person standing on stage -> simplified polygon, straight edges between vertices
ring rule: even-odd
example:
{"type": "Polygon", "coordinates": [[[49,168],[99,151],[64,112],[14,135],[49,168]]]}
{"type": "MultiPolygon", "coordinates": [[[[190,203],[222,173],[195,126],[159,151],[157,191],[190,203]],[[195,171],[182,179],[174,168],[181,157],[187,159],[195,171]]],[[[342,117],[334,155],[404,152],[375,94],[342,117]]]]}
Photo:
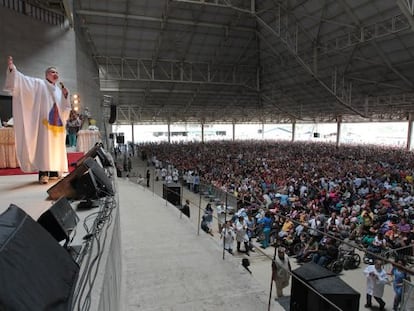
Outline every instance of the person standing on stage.
{"type": "Polygon", "coordinates": [[[34,78],[25,75],[18,71],[13,62],[13,58],[9,55],[8,62],[5,90],[11,92],[13,98],[12,101],[14,125],[16,145],[16,152],[20,167],[25,172],[39,172],[39,181],[42,185],[48,183],[49,179],[58,179],[59,175],[68,171],[68,167],[65,141],[66,137],[66,122],[69,116],[71,107],[68,91],[61,82],[58,86],[59,74],[54,66],[46,69],[45,74],[45,79],[34,78]]]}

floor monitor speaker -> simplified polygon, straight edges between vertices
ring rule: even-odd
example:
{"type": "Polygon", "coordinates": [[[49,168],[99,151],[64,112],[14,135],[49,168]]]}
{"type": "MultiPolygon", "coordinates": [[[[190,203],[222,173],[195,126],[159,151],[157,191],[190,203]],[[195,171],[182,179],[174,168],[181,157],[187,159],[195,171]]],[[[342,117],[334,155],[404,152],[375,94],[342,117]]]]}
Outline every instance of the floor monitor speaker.
{"type": "Polygon", "coordinates": [[[106,196],[114,196],[114,191],[111,179],[107,176],[105,171],[93,158],[87,158],[72,172],[53,186],[47,190],[50,199],[56,200],[63,196],[69,199],[93,199],[106,196]]]}
{"type": "Polygon", "coordinates": [[[69,253],[40,225],[16,205],[11,204],[7,210],[0,215],[0,282],[1,286],[0,295],[0,310],[48,310],[67,311],[72,310],[71,306],[75,287],[79,271],[79,267],[74,261],[69,253]]]}
{"type": "Polygon", "coordinates": [[[78,160],[76,163],[76,166],[80,166],[86,158],[99,158],[100,162],[101,162],[103,167],[112,166],[113,166],[113,162],[111,157],[110,156],[104,149],[102,145],[102,143],[96,143],[91,149],[80,158],[78,160]]]}
{"type": "Polygon", "coordinates": [[[79,218],[76,213],[72,208],[71,205],[65,197],[60,197],[52,206],[52,207],[42,214],[37,221],[41,226],[45,229],[59,242],[65,240],[69,243],[69,238],[72,231],[76,228],[79,218]]]}

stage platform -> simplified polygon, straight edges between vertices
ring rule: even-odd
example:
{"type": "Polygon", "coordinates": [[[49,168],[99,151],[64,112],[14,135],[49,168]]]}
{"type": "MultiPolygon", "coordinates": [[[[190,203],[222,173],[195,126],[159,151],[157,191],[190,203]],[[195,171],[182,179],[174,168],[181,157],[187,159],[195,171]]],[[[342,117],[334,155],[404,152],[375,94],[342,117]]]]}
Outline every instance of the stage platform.
{"type": "MultiPolygon", "coordinates": [[[[119,204],[116,213],[120,212],[120,252],[116,254],[105,254],[101,259],[102,271],[96,281],[90,310],[111,310],[102,307],[105,288],[106,274],[118,278],[122,276],[121,289],[118,288],[121,305],[119,310],[215,310],[267,310],[267,294],[257,281],[240,265],[240,258],[230,256],[223,260],[220,246],[206,234],[195,235],[195,228],[190,219],[181,216],[177,209],[145,188],[124,178],[116,178],[118,192],[116,198],[119,204]],[[108,260],[109,256],[116,256],[116,260],[122,261],[122,271],[107,270],[114,258],[108,260]]],[[[38,184],[36,175],[0,176],[1,213],[12,203],[20,207],[35,220],[55,202],[48,200],[47,189],[53,184],[43,185],[38,184]]],[[[97,208],[89,210],[75,210],[80,218],[73,244],[81,243],[86,233],[82,227],[83,222],[90,214],[97,212],[97,208]]],[[[105,237],[108,243],[118,234],[114,228],[111,236],[105,237]]],[[[77,202],[73,201],[71,206],[76,206],[77,202]]]]}

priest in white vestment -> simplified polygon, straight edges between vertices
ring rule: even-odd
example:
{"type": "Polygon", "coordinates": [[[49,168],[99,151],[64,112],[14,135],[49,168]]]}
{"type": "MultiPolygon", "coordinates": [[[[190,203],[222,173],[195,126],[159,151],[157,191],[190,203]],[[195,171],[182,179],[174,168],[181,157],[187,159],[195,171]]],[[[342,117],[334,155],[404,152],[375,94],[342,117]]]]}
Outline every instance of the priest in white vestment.
{"type": "Polygon", "coordinates": [[[9,56],[5,90],[11,92],[16,146],[16,152],[21,170],[25,172],[39,172],[39,182],[43,184],[47,183],[49,179],[57,179],[58,175],[68,171],[68,167],[65,142],[66,136],[65,126],[70,113],[71,107],[68,91],[62,84],[58,85],[59,75],[55,67],[50,67],[45,70],[45,79],[42,79],[26,76],[17,70],[12,58],[9,56]]]}

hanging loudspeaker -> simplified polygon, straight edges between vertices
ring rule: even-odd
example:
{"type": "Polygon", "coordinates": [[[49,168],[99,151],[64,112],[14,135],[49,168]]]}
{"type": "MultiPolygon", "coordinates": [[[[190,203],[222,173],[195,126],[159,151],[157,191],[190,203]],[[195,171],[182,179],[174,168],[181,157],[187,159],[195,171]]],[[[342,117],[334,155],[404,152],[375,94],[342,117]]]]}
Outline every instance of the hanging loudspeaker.
{"type": "Polygon", "coordinates": [[[107,121],[111,124],[113,124],[116,120],[116,116],[117,112],[116,109],[116,105],[111,105],[110,108],[110,114],[109,121],[107,121]]]}

